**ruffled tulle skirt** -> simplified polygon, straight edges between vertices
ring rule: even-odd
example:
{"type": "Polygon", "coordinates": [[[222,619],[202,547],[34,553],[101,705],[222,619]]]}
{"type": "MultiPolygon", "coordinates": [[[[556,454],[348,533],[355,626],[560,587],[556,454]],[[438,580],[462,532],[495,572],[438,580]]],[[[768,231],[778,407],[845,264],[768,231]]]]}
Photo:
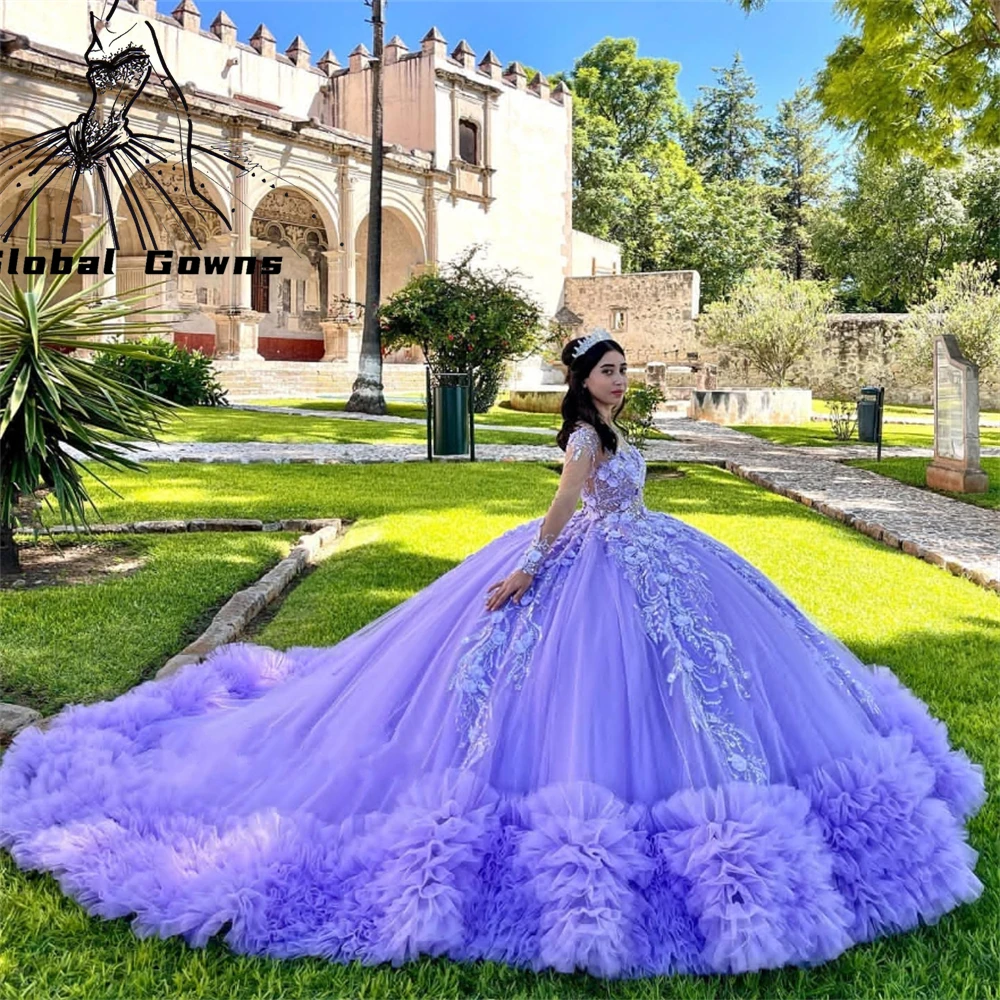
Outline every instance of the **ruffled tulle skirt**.
{"type": "Polygon", "coordinates": [[[408,600],[333,647],[276,651],[252,644],[226,645],[205,661],[101,704],[68,707],[47,730],[20,732],[0,765],[0,840],[21,867],[47,871],[93,915],[130,918],[136,935],[180,936],[196,947],[220,932],[235,951],[278,958],[313,955],[340,962],[401,963],[423,954],[616,977],[741,971],[826,961],[859,942],[931,922],[982,892],[963,822],[984,800],[982,769],[949,745],[946,730],[886,667],[867,667],[834,638],[820,631],[757,571],[725,547],[668,515],[650,513],[639,527],[574,518],[522,604],[486,614],[485,588],[511,571],[538,526],[536,519],[502,535],[408,600]]]}

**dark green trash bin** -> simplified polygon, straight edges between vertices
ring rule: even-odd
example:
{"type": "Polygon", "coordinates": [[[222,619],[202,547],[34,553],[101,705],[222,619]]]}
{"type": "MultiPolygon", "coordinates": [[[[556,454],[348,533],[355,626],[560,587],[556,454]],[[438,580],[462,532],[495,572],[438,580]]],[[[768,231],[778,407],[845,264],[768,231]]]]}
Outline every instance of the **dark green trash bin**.
{"type": "Polygon", "coordinates": [[[873,443],[879,439],[879,398],[880,388],[861,388],[861,397],[858,401],[857,407],[858,419],[858,438],[860,442],[873,443]]]}
{"type": "Polygon", "coordinates": [[[469,387],[460,380],[462,376],[450,376],[443,374],[439,383],[434,388],[434,452],[438,455],[460,455],[469,452],[469,387]]]}

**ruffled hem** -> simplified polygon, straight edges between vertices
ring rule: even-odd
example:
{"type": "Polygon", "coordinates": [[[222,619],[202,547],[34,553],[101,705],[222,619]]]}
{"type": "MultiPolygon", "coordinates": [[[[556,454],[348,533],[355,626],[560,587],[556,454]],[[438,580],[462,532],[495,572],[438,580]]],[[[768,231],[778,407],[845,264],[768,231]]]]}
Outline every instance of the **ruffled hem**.
{"type": "Polygon", "coordinates": [[[145,683],[114,701],[68,708],[49,730],[24,729],[9,748],[0,769],[0,840],[21,867],[49,871],[90,914],[106,918],[131,916],[138,937],[179,935],[198,948],[225,928],[224,941],[236,952],[278,958],[312,955],[335,961],[399,965],[423,954],[465,961],[488,959],[527,969],[582,970],[607,979],[681,973],[725,973],[825,962],[857,943],[931,922],[982,892],[962,821],[985,800],[982,769],[948,747],[946,729],[886,668],[875,668],[874,680],[885,732],[851,756],[833,760],[788,784],[762,786],[740,783],[680,792],[651,806],[623,801],[606,788],[586,781],[555,783],[527,795],[501,794],[468,769],[421,775],[387,811],[353,816],[338,825],[267,809],[241,817],[185,800],[184,790],[150,781],[141,754],[157,745],[158,723],[258,697],[274,685],[310,669],[310,660],[239,644],[160,682],[145,683]]]}

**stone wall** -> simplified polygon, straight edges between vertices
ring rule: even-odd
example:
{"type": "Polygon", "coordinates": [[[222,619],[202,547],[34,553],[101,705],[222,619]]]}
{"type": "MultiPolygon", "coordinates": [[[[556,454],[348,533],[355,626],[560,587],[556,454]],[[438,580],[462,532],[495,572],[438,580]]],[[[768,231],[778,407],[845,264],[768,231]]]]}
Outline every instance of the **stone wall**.
{"type": "MultiPolygon", "coordinates": [[[[789,379],[791,386],[810,387],[817,398],[826,398],[835,380],[840,379],[860,387],[865,384],[886,384],[886,402],[901,404],[932,404],[932,385],[930,371],[924,381],[918,384],[904,377],[893,363],[893,346],[903,314],[836,314],[830,317],[827,332],[819,351],[803,362],[792,366],[789,379]]],[[[757,387],[770,385],[770,381],[722,352],[695,346],[691,350],[701,350],[702,356],[719,360],[717,385],[757,387]]],[[[981,406],[985,409],[1000,408],[1000,389],[980,385],[981,406]]]]}
{"type": "Polygon", "coordinates": [[[671,361],[678,357],[683,359],[693,340],[700,293],[700,277],[697,271],[668,271],[566,278],[562,305],[581,320],[580,333],[586,333],[598,327],[606,328],[626,350],[630,364],[641,368],[649,361],[671,361]]]}
{"type": "MultiPolygon", "coordinates": [[[[325,395],[350,393],[357,374],[356,368],[345,363],[331,362],[282,362],[214,360],[213,366],[221,385],[227,390],[230,401],[234,402],[257,399],[278,398],[307,398],[325,395]]],[[[423,393],[425,389],[425,369],[423,365],[384,364],[382,375],[384,391],[387,395],[398,393],[423,393]]]]}

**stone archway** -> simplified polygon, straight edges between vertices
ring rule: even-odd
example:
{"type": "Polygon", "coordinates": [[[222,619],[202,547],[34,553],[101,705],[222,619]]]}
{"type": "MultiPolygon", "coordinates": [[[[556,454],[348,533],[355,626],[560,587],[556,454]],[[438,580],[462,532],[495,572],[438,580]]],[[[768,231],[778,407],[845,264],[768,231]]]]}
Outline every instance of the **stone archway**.
{"type": "MultiPolygon", "coordinates": [[[[37,254],[48,260],[57,246],[65,256],[71,256],[91,230],[94,216],[88,212],[87,186],[79,180],[73,193],[65,244],[62,235],[72,178],[70,171],[65,171],[40,191],[35,199],[37,254]]],[[[5,172],[0,189],[0,233],[5,232],[8,226],[27,204],[39,178],[26,176],[30,165],[22,168],[14,164],[5,172]]],[[[5,260],[9,261],[11,249],[19,248],[22,260],[25,255],[30,211],[24,211],[6,243],[0,242],[0,250],[5,251],[5,260]]],[[[60,292],[60,297],[66,297],[82,290],[84,283],[83,276],[74,273],[60,292]]],[[[26,137],[23,132],[3,129],[0,133],[0,147],[26,137]]],[[[26,285],[26,274],[10,275],[4,274],[5,279],[13,282],[23,289],[26,285]]],[[[95,244],[88,250],[93,256],[99,253],[95,244]]]]}
{"type": "MultiPolygon", "coordinates": [[[[215,274],[200,266],[197,273],[180,273],[177,260],[184,255],[207,256],[220,258],[233,255],[234,236],[216,212],[189,194],[183,165],[162,163],[148,167],[156,181],[171,198],[183,217],[165,206],[162,194],[147,174],[136,171],[119,179],[127,182],[127,189],[119,188],[115,214],[119,243],[117,286],[119,294],[126,294],[151,285],[160,286],[147,292],[145,302],[148,307],[176,309],[177,317],[172,323],[174,341],[182,346],[212,354],[216,351],[215,315],[232,301],[232,269],[215,274]],[[169,273],[159,277],[145,273],[147,252],[154,250],[173,252],[169,273]]],[[[194,182],[202,193],[216,205],[226,206],[229,201],[205,173],[194,169],[194,182]]]]}
{"type": "Polygon", "coordinates": [[[328,254],[335,233],[329,233],[320,209],[308,194],[294,187],[280,187],[264,195],[254,210],[251,223],[252,244],[256,256],[281,256],[281,274],[269,275],[257,274],[252,284],[252,308],[263,315],[259,328],[258,351],[267,360],[318,360],[325,354],[321,324],[330,309],[330,280],[328,254]]]}
{"type": "MultiPolygon", "coordinates": [[[[381,301],[385,303],[392,294],[400,289],[425,265],[426,259],[423,239],[413,222],[398,209],[383,206],[382,219],[381,301]]],[[[364,299],[367,277],[367,264],[366,255],[368,235],[368,216],[366,215],[358,228],[355,243],[358,261],[357,274],[357,285],[359,298],[364,299]]],[[[425,358],[418,347],[409,347],[386,354],[383,360],[389,363],[422,363],[425,358]]]]}

